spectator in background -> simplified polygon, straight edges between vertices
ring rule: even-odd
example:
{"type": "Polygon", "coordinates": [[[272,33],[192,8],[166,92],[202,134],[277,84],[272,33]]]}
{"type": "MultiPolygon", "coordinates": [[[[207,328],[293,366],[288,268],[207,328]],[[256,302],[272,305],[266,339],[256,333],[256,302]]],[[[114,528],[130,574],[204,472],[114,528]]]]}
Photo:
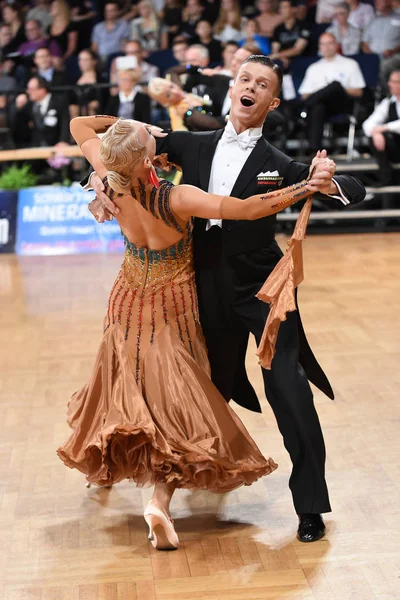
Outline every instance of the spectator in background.
{"type": "Polygon", "coordinates": [[[59,58],[63,55],[60,46],[53,40],[49,39],[43,35],[40,22],[36,20],[30,20],[25,23],[25,32],[27,40],[20,46],[18,50],[21,56],[26,57],[32,57],[39,48],[47,48],[53,58],[59,58]]]}
{"type": "Polygon", "coordinates": [[[75,26],[71,21],[70,8],[65,0],[52,0],[50,12],[52,18],[52,22],[48,30],[49,39],[57,43],[61,49],[62,53],[61,60],[56,62],[56,66],[62,67],[70,57],[76,53],[78,42],[78,33],[75,26]]]}
{"type": "Polygon", "coordinates": [[[317,4],[316,13],[316,22],[320,24],[325,23],[331,23],[334,17],[335,10],[337,6],[342,0],[318,0],[317,4]]]}
{"type": "Polygon", "coordinates": [[[237,42],[231,40],[226,43],[222,53],[223,63],[222,67],[217,67],[215,72],[232,78],[232,74],[231,65],[232,59],[236,51],[240,47],[237,42]]]}
{"type": "Polygon", "coordinates": [[[121,51],[122,43],[130,38],[130,29],[128,23],[120,18],[120,10],[117,2],[106,2],[104,10],[104,14],[105,20],[95,25],[92,34],[92,44],[91,49],[99,55],[101,59],[105,62],[111,54],[116,54],[121,51]]]}
{"type": "Polygon", "coordinates": [[[296,15],[296,4],[295,0],[281,0],[279,4],[279,13],[282,19],[282,23],[275,29],[272,39],[272,53],[270,58],[274,60],[281,60],[286,70],[290,63],[291,59],[304,53],[311,37],[311,32],[307,23],[297,20],[296,15]]]}
{"type": "Polygon", "coordinates": [[[351,25],[358,28],[363,31],[368,26],[370,22],[374,17],[375,13],[372,5],[364,2],[360,2],[360,0],[347,0],[350,7],[350,15],[348,21],[351,25]]]}
{"type": "Polygon", "coordinates": [[[28,81],[27,94],[21,94],[17,96],[12,114],[12,130],[18,145],[26,145],[35,147],[46,146],[53,146],[60,148],[69,143],[70,138],[69,129],[69,118],[68,109],[64,98],[60,95],[51,94],[49,83],[39,76],[34,76],[28,81]]]}
{"type": "Polygon", "coordinates": [[[261,36],[259,32],[259,22],[255,19],[249,19],[246,23],[244,30],[245,37],[239,44],[239,46],[244,46],[242,45],[253,43],[259,46],[261,53],[265,55],[269,54],[271,50],[271,46],[269,38],[264,36],[261,36]]]}
{"type": "Polygon", "coordinates": [[[362,50],[366,53],[375,53],[380,55],[381,59],[381,75],[382,83],[385,85],[391,71],[400,67],[400,15],[394,12],[392,8],[391,0],[376,0],[376,9],[378,14],[369,24],[364,33],[363,38],[362,50]]]}
{"type": "Polygon", "coordinates": [[[20,13],[19,9],[16,4],[5,4],[2,9],[2,20],[3,24],[7,24],[11,30],[12,38],[10,43],[10,47],[12,52],[17,52],[18,48],[26,41],[26,38],[24,28],[23,19],[20,13]]]}
{"type": "Polygon", "coordinates": [[[187,40],[182,36],[177,36],[174,40],[172,48],[174,58],[179,64],[171,67],[166,71],[165,76],[177,85],[181,85],[180,77],[186,70],[186,52],[189,46],[187,40]]]}
{"type": "Polygon", "coordinates": [[[33,0],[34,7],[29,10],[26,16],[26,21],[31,20],[35,20],[40,22],[42,31],[47,31],[52,22],[52,17],[50,13],[50,4],[49,0],[33,0]]]}
{"type": "Polygon", "coordinates": [[[350,5],[346,2],[342,2],[335,8],[335,22],[326,31],[333,34],[339,44],[341,53],[344,55],[354,55],[360,53],[361,46],[362,30],[349,23],[350,5]]]}
{"type": "Polygon", "coordinates": [[[398,70],[391,73],[388,83],[390,97],[383,99],[368,119],[362,125],[365,134],[369,139],[371,151],[378,163],[379,169],[379,185],[391,185],[393,177],[393,169],[390,162],[398,162],[400,151],[400,71],[398,70]]]}
{"type": "Polygon", "coordinates": [[[105,110],[106,114],[121,117],[127,119],[132,119],[144,122],[149,124],[151,117],[151,104],[149,96],[140,91],[138,85],[140,77],[137,70],[122,70],[118,72],[118,90],[116,95],[111,95],[108,102],[105,110]]]}
{"type": "Polygon", "coordinates": [[[150,1],[151,0],[141,0],[137,6],[139,17],[133,20],[131,24],[131,31],[130,40],[139,41],[146,56],[157,50],[168,48],[168,32],[166,27],[160,22],[150,1]]]}
{"type": "Polygon", "coordinates": [[[362,97],[363,91],[366,86],[360,67],[356,61],[338,54],[338,44],[334,36],[330,33],[325,33],[320,36],[319,43],[319,50],[322,58],[309,66],[299,89],[299,93],[305,101],[310,149],[311,154],[322,148],[322,141],[324,125],[329,116],[342,113],[351,114],[353,110],[354,99],[362,97]]]}
{"type": "Polygon", "coordinates": [[[266,37],[271,38],[276,27],[282,23],[282,16],[278,13],[277,8],[277,4],[276,0],[258,0],[256,5],[260,13],[256,18],[257,22],[259,26],[259,34],[266,37]]]}
{"type": "Polygon", "coordinates": [[[66,84],[65,72],[55,69],[53,62],[53,58],[49,48],[43,47],[35,51],[34,58],[34,64],[36,68],[36,74],[38,75],[47,81],[51,87],[58,86],[62,86],[66,84]]]}
{"type": "Polygon", "coordinates": [[[69,4],[71,8],[71,20],[78,34],[78,51],[80,51],[87,48],[92,32],[94,20],[97,16],[97,13],[94,9],[94,2],[91,0],[69,0],[69,4]]]}
{"type": "Polygon", "coordinates": [[[182,20],[182,5],[181,0],[165,0],[165,4],[160,14],[160,18],[166,28],[168,36],[168,47],[171,47],[173,42],[174,37],[178,34],[179,30],[182,20]]]}
{"type": "Polygon", "coordinates": [[[240,5],[238,0],[222,0],[219,15],[214,27],[215,37],[223,43],[225,43],[230,40],[239,41],[243,38],[242,21],[240,5]]]}
{"type": "Polygon", "coordinates": [[[15,64],[14,60],[15,56],[15,50],[14,43],[12,38],[12,34],[11,27],[5,23],[0,26],[0,52],[1,74],[2,77],[6,75],[13,75],[15,68],[15,64]]]}
{"type": "Polygon", "coordinates": [[[184,9],[183,8],[182,22],[179,33],[183,35],[189,39],[189,41],[194,40],[196,36],[195,31],[197,24],[202,18],[204,8],[200,1],[201,0],[188,0],[184,9]]]}
{"type": "MultiPolygon", "coordinates": [[[[143,60],[144,53],[143,49],[138,41],[125,41],[123,56],[130,56],[137,60],[137,67],[140,71],[140,82],[146,84],[153,78],[159,76],[159,71],[157,67],[143,60]]],[[[115,58],[112,63],[110,71],[110,83],[117,83],[117,58],[115,58]]]]}
{"type": "Polygon", "coordinates": [[[104,90],[92,87],[96,84],[101,83],[101,77],[98,64],[98,56],[90,49],[85,49],[80,52],[78,58],[78,63],[81,74],[76,83],[77,89],[73,90],[70,97],[70,105],[69,109],[71,118],[81,115],[83,116],[99,114],[103,108],[104,104],[104,90]]]}
{"type": "Polygon", "coordinates": [[[213,37],[213,31],[211,23],[204,20],[200,20],[197,25],[195,32],[196,32],[197,38],[196,42],[204,46],[208,50],[210,63],[220,63],[222,56],[222,49],[221,42],[213,37]]]}

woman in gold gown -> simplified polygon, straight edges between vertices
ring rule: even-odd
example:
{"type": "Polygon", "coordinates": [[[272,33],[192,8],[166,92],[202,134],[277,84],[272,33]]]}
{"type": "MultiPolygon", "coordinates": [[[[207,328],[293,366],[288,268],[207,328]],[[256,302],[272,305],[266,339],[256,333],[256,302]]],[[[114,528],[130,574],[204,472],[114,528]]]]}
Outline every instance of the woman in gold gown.
{"type": "Polygon", "coordinates": [[[71,121],[71,131],[85,156],[104,180],[109,195],[120,209],[118,219],[125,242],[124,260],[111,292],[104,322],[104,332],[90,379],[84,387],[73,395],[68,407],[68,422],[72,429],[71,437],[56,451],[64,463],[85,473],[88,481],[104,487],[128,478],[140,485],[154,484],[154,494],[145,511],[145,518],[150,528],[149,538],[156,548],[177,548],[179,543],[169,512],[170,501],[175,488],[198,488],[216,492],[226,492],[251,483],[275,470],[277,466],[271,458],[265,459],[240,420],[211,382],[206,349],[199,321],[193,263],[192,234],[192,216],[234,219],[255,219],[277,212],[310,194],[307,181],[275,193],[252,197],[245,200],[208,194],[192,186],[174,186],[166,181],[158,181],[152,163],[155,151],[155,140],[146,127],[133,121],[100,116],[96,117],[79,117],[71,121]],[[101,141],[96,134],[107,131],[101,141]]]}

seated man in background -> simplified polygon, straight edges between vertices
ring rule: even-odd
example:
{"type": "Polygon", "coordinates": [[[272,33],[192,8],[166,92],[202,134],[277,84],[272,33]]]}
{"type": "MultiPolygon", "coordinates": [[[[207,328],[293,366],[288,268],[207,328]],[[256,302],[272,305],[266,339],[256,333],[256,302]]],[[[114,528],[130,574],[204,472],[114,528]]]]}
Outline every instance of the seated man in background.
{"type": "Polygon", "coordinates": [[[149,124],[151,117],[151,105],[149,96],[141,92],[138,86],[141,76],[139,69],[131,70],[122,70],[118,71],[118,88],[115,94],[110,96],[105,110],[106,114],[121,117],[127,119],[132,119],[144,122],[149,124]]]}
{"type": "Polygon", "coordinates": [[[130,29],[127,22],[119,17],[121,13],[118,2],[109,1],[105,3],[104,10],[104,21],[96,24],[93,29],[92,34],[92,40],[91,49],[98,54],[104,63],[111,54],[120,53],[123,42],[130,38],[130,29]]]}
{"type": "Polygon", "coordinates": [[[305,102],[307,114],[307,119],[310,155],[322,147],[322,141],[324,125],[329,116],[343,113],[351,114],[354,107],[354,99],[363,97],[363,91],[366,86],[365,81],[358,63],[353,59],[338,54],[338,44],[334,36],[329,33],[323,33],[319,39],[319,48],[322,58],[309,66],[299,89],[299,93],[305,102]]]}
{"type": "Polygon", "coordinates": [[[61,94],[51,94],[49,84],[43,77],[35,76],[28,81],[26,94],[20,94],[16,99],[11,114],[11,123],[14,139],[17,146],[29,146],[34,147],[53,146],[60,149],[70,142],[68,106],[61,94]]]}
{"type": "Polygon", "coordinates": [[[390,97],[383,99],[370,116],[363,124],[363,130],[365,134],[369,139],[371,151],[378,163],[379,168],[378,173],[378,185],[383,186],[392,184],[394,172],[390,162],[400,162],[400,69],[391,73],[388,83],[390,93],[390,97]]]}
{"type": "Polygon", "coordinates": [[[308,24],[297,19],[297,5],[296,0],[281,0],[279,4],[279,12],[283,22],[275,28],[272,38],[272,53],[269,57],[273,60],[278,60],[282,62],[284,69],[287,69],[291,61],[294,57],[302,55],[305,51],[311,37],[311,33],[308,24]]]}
{"type": "Polygon", "coordinates": [[[381,82],[385,86],[390,73],[395,69],[400,68],[400,16],[397,12],[393,11],[391,0],[375,0],[375,4],[378,14],[372,19],[364,32],[363,39],[362,49],[364,53],[375,53],[381,56],[381,82]]]}
{"type": "Polygon", "coordinates": [[[42,77],[53,87],[66,85],[66,81],[65,72],[55,69],[53,65],[52,56],[48,48],[40,48],[35,52],[34,57],[34,64],[36,68],[36,74],[42,77]]]}

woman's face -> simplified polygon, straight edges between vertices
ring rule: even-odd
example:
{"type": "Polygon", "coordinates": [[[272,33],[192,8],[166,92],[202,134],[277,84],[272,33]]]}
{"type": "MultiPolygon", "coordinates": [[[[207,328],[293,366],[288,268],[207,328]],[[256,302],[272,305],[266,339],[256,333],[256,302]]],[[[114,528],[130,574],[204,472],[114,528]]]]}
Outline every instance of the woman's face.
{"type": "Polygon", "coordinates": [[[78,61],[81,72],[86,72],[95,68],[95,62],[91,55],[88,52],[82,51],[79,55],[78,61]]]}
{"type": "Polygon", "coordinates": [[[3,9],[2,13],[3,17],[3,21],[6,23],[12,23],[17,17],[17,12],[10,6],[5,6],[3,9]]]}
{"type": "Polygon", "coordinates": [[[231,11],[235,9],[235,4],[234,0],[222,0],[222,4],[221,5],[223,9],[227,11],[231,11]]]}
{"type": "Polygon", "coordinates": [[[59,4],[56,0],[52,2],[50,8],[50,15],[53,17],[58,15],[59,11],[59,4]]]}
{"type": "Polygon", "coordinates": [[[142,18],[148,18],[151,14],[151,9],[150,5],[146,2],[143,2],[138,5],[138,11],[142,18]]]}

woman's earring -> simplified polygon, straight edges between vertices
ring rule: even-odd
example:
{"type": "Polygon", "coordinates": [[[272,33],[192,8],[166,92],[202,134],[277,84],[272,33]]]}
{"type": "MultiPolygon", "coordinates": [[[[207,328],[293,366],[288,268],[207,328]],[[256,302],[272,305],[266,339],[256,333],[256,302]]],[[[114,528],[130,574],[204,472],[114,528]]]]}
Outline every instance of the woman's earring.
{"type": "Polygon", "coordinates": [[[159,183],[154,167],[152,167],[149,173],[149,180],[152,185],[157,189],[159,187],[159,183]]]}

